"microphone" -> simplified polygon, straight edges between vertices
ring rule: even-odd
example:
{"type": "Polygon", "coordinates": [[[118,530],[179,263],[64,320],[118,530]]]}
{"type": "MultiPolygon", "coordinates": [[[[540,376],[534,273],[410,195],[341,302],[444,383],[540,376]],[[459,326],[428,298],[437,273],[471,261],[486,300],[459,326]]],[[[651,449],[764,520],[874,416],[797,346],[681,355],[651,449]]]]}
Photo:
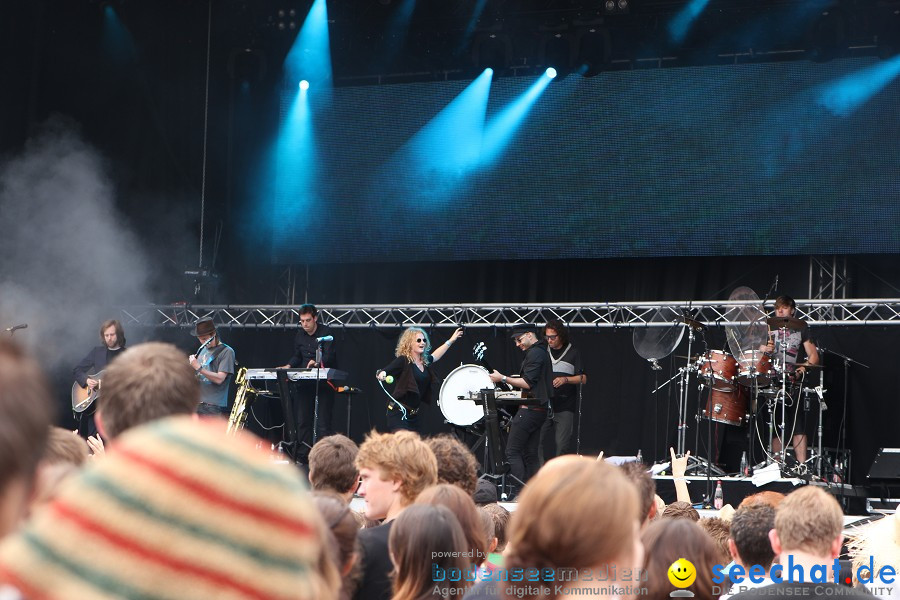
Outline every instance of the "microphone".
{"type": "Polygon", "coordinates": [[[324,336],[316,338],[317,343],[321,343],[330,342],[334,340],[333,336],[329,335],[325,336],[324,336]]]}
{"type": "Polygon", "coordinates": [[[349,386],[340,386],[335,389],[339,393],[354,394],[358,393],[362,393],[361,389],[349,386]]]}
{"type": "Polygon", "coordinates": [[[27,328],[29,326],[26,324],[20,324],[15,326],[6,328],[5,331],[10,333],[14,332],[18,330],[27,328]]]}
{"type": "Polygon", "coordinates": [[[779,275],[777,273],[776,276],[774,286],[774,290],[777,290],[778,288],[779,275]]]}
{"type": "Polygon", "coordinates": [[[392,384],[394,380],[393,376],[389,375],[387,375],[384,380],[386,384],[392,384]]]}

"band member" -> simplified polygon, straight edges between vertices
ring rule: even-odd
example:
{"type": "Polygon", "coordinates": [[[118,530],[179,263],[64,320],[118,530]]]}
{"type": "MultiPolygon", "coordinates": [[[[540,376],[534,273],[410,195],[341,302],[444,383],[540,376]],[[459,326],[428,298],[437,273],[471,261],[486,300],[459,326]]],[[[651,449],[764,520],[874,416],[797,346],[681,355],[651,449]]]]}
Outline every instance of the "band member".
{"type": "MultiPolygon", "coordinates": [[[[819,365],[819,357],[816,345],[810,340],[808,325],[804,322],[799,330],[788,328],[771,330],[768,344],[759,348],[771,355],[773,359],[783,363],[784,376],[788,377],[787,391],[789,398],[789,404],[785,418],[786,428],[794,430],[792,441],[797,459],[801,464],[807,457],[806,411],[797,409],[801,406],[800,386],[806,371],[802,364],[802,349],[806,355],[806,362],[811,365],[819,365]]],[[[775,300],[775,315],[780,318],[793,317],[796,305],[794,299],[786,295],[782,295],[775,300]]],[[[777,452],[781,451],[781,441],[779,437],[773,441],[773,451],[777,452]]],[[[777,417],[780,424],[780,412],[777,417]]]]}
{"type": "Polygon", "coordinates": [[[376,378],[380,381],[384,381],[388,375],[394,378],[394,387],[391,395],[393,400],[387,403],[387,422],[389,431],[412,430],[421,433],[418,415],[423,403],[430,403],[432,385],[436,379],[430,365],[438,361],[463,333],[463,328],[456,329],[449,339],[432,352],[430,339],[423,329],[413,327],[405,330],[399,338],[395,352],[396,358],[386,367],[376,372],[376,378]]]}
{"type": "MultiPolygon", "coordinates": [[[[73,375],[76,382],[84,389],[95,390],[101,386],[101,378],[102,372],[111,361],[125,349],[126,341],[121,322],[111,319],[103,322],[100,327],[100,337],[102,344],[93,348],[73,369],[73,375]]],[[[86,439],[92,436],[96,437],[98,433],[94,418],[96,407],[96,402],[78,415],[78,433],[86,439]]]]}
{"type": "Polygon", "coordinates": [[[512,337],[517,347],[526,353],[518,376],[510,376],[504,375],[495,370],[489,376],[494,383],[504,383],[518,389],[530,391],[532,397],[544,402],[540,406],[521,404],[511,424],[506,449],[506,456],[511,468],[511,474],[523,484],[537,471],[540,465],[538,451],[541,429],[547,417],[547,402],[553,393],[553,376],[550,357],[546,342],[540,341],[534,329],[529,326],[521,326],[513,329],[512,337]]]}
{"type": "Polygon", "coordinates": [[[577,349],[570,343],[567,328],[559,319],[553,319],[548,322],[544,331],[552,366],[553,376],[553,393],[550,404],[552,411],[542,427],[540,446],[542,452],[541,463],[559,455],[573,453],[574,449],[572,442],[579,390],[577,386],[586,383],[586,376],[583,372],[581,356],[577,349]]]}
{"type": "Polygon", "coordinates": [[[200,403],[197,412],[201,415],[226,415],[230,382],[234,374],[235,368],[235,353],[231,347],[221,342],[212,319],[208,318],[197,321],[191,333],[201,345],[201,349],[196,354],[189,357],[189,363],[196,373],[201,385],[200,403]]]}
{"type": "MultiPolygon", "coordinates": [[[[324,381],[306,380],[296,381],[292,387],[297,423],[298,448],[295,458],[306,464],[309,450],[315,441],[334,433],[332,422],[334,399],[334,389],[324,381]],[[318,416],[314,441],[313,436],[313,426],[315,419],[317,387],[318,389],[318,416]]],[[[336,368],[338,363],[334,340],[319,343],[318,339],[332,335],[327,325],[318,323],[318,310],[313,304],[304,304],[299,308],[300,328],[295,338],[294,354],[287,363],[278,368],[315,368],[317,365],[322,368],[336,368]]]]}

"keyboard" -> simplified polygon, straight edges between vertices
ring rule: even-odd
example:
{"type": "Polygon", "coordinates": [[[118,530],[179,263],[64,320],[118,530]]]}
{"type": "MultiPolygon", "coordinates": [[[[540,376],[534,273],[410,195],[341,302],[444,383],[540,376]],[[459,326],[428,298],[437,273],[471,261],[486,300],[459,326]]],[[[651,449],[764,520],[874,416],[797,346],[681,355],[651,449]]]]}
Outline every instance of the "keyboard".
{"type": "Polygon", "coordinates": [[[320,379],[339,380],[343,380],[348,377],[348,373],[337,369],[329,368],[323,368],[319,369],[313,368],[281,369],[269,368],[256,368],[247,370],[246,375],[246,380],[276,380],[278,371],[284,371],[287,375],[288,380],[293,381],[302,381],[320,379]]]}

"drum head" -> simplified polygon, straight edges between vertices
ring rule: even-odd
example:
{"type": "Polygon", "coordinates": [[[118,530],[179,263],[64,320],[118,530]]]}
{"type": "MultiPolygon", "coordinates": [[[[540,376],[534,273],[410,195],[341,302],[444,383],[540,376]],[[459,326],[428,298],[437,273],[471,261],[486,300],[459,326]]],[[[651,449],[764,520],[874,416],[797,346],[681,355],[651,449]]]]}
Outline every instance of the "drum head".
{"type": "Polygon", "coordinates": [[[439,394],[439,404],[441,411],[448,422],[460,426],[469,426],[484,418],[484,410],[482,405],[477,404],[469,398],[471,394],[476,394],[482,389],[494,387],[487,370],[477,365],[468,364],[459,366],[448,375],[441,386],[439,394]]]}

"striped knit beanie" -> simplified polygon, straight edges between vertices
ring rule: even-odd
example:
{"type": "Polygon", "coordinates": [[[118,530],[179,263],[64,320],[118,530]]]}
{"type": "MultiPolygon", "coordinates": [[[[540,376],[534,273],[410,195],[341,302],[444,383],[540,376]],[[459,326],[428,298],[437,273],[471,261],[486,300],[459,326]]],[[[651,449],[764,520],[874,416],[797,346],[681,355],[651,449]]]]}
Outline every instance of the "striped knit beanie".
{"type": "Polygon", "coordinates": [[[106,457],[68,482],[54,501],[41,510],[22,530],[5,539],[0,548],[0,582],[17,587],[25,598],[62,600],[123,598],[148,600],[235,599],[333,599],[340,583],[323,547],[325,527],[297,470],[275,464],[255,447],[257,439],[248,434],[227,438],[224,419],[199,420],[189,417],[172,417],[129,431],[118,438],[106,457]]]}

